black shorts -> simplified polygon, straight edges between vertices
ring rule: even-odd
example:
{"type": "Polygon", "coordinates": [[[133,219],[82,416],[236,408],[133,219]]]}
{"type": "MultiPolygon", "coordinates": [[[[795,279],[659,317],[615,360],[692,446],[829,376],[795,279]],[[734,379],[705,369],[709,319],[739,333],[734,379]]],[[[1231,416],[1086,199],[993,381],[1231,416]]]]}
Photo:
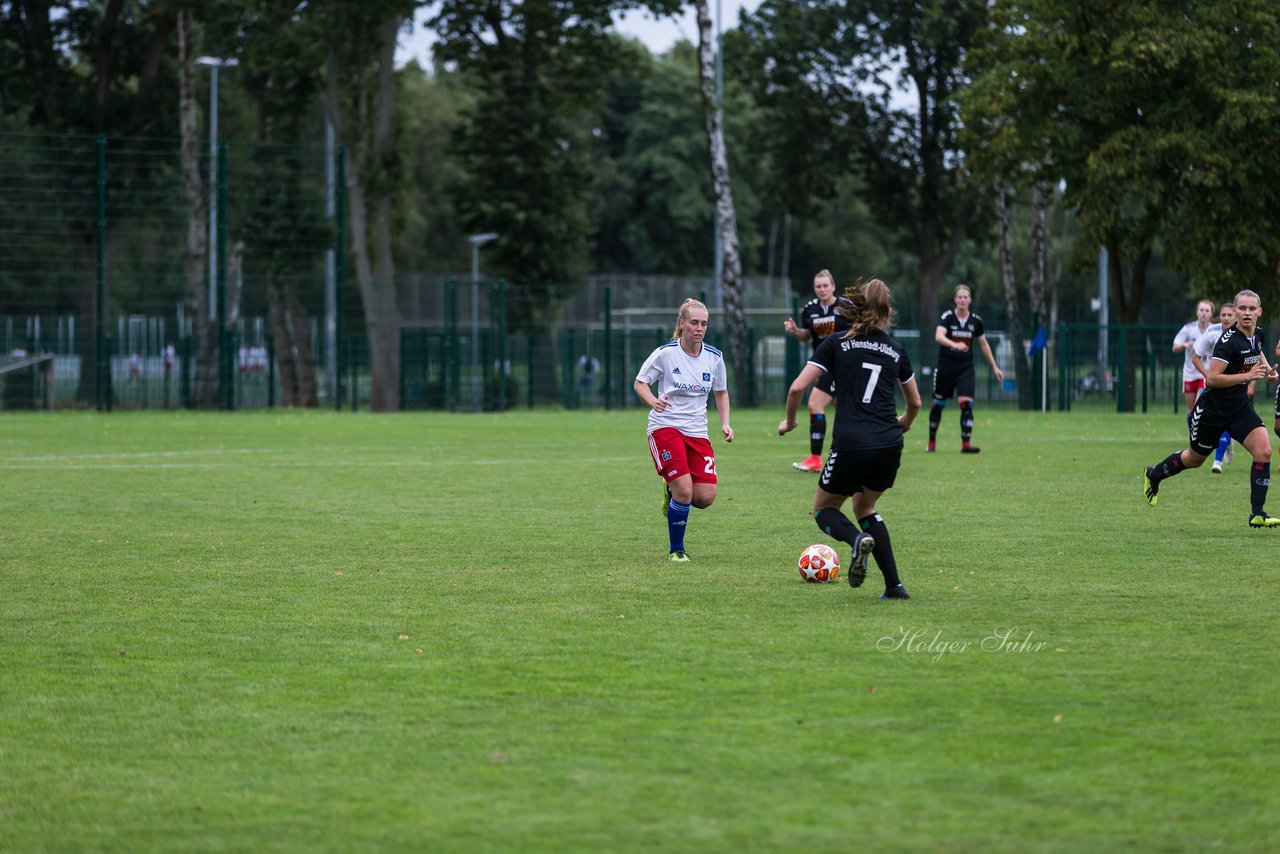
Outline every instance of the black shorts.
{"type": "Polygon", "coordinates": [[[831,450],[820,475],[819,485],[824,491],[838,495],[850,496],[867,488],[877,492],[883,492],[894,486],[902,455],[903,445],[888,448],[831,450]]]}
{"type": "Polygon", "coordinates": [[[972,363],[962,367],[947,365],[940,365],[935,369],[933,398],[940,400],[946,400],[954,396],[974,398],[976,390],[976,382],[975,373],[972,363]]]}
{"type": "Polygon", "coordinates": [[[1193,451],[1207,457],[1216,449],[1219,438],[1223,432],[1228,432],[1232,439],[1242,444],[1249,433],[1264,425],[1250,401],[1245,404],[1233,403],[1227,409],[1214,405],[1211,399],[1207,403],[1202,395],[1194,407],[1190,424],[1190,446],[1193,451]]]}
{"type": "Polygon", "coordinates": [[[1277,384],[1276,394],[1275,409],[1275,419],[1280,422],[1280,384],[1277,384]]]}

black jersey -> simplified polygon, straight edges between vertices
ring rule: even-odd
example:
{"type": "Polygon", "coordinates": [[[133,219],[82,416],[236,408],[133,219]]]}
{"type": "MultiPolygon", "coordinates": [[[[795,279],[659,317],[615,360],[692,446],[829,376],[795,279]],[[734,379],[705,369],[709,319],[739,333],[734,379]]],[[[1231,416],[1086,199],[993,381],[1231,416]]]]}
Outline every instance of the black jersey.
{"type": "Polygon", "coordinates": [[[854,337],[830,336],[823,341],[809,361],[825,369],[835,380],[836,413],[832,435],[832,449],[871,449],[903,445],[903,435],[897,412],[895,393],[898,386],[914,377],[909,357],[900,343],[883,331],[877,331],[854,337]]]}
{"type": "MultiPolygon", "coordinates": [[[[1255,329],[1255,336],[1246,336],[1234,324],[1222,334],[1214,348],[1211,359],[1227,363],[1222,373],[1226,375],[1243,374],[1248,373],[1261,361],[1264,344],[1263,337],[1259,331],[1255,329]]],[[[1205,398],[1219,404],[1248,403],[1248,386],[1246,382],[1225,387],[1215,387],[1206,389],[1205,398]]]]}
{"type": "Polygon", "coordinates": [[[938,365],[939,369],[945,366],[954,367],[969,367],[973,365],[975,347],[978,339],[986,333],[981,316],[971,312],[963,322],[957,317],[954,309],[949,309],[941,315],[938,325],[953,342],[966,344],[967,348],[964,352],[958,352],[945,346],[940,346],[938,365]]]}
{"type": "Polygon", "coordinates": [[[810,339],[814,352],[824,339],[836,333],[846,332],[850,327],[848,321],[837,310],[843,298],[839,298],[829,306],[823,306],[817,298],[810,300],[801,310],[799,326],[810,332],[810,339]]]}

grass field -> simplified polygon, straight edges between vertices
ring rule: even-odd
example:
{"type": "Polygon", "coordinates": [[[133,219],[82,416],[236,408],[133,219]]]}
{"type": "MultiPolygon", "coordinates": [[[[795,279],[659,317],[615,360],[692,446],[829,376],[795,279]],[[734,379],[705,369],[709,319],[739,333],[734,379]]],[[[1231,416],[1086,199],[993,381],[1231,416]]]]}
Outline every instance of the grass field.
{"type": "Polygon", "coordinates": [[[911,433],[897,487],[881,502],[911,602],[882,602],[874,561],[865,587],[802,584],[793,563],[803,546],[823,540],[808,514],[816,477],[790,468],[804,453],[805,435],[775,436],[780,409],[736,412],[737,442],[718,446],[722,493],[714,507],[693,514],[686,542],[695,562],[671,565],[640,412],[480,415],[252,414],[10,415],[0,418],[0,851],[45,851],[1061,851],[1280,850],[1280,674],[1273,657],[1280,644],[1280,530],[1250,530],[1244,459],[1217,477],[1202,468],[1165,483],[1156,509],[1140,498],[1139,470],[1186,443],[1179,415],[977,413],[980,456],[960,456],[956,410],[948,410],[938,455],[923,454],[923,426],[911,433]]]}

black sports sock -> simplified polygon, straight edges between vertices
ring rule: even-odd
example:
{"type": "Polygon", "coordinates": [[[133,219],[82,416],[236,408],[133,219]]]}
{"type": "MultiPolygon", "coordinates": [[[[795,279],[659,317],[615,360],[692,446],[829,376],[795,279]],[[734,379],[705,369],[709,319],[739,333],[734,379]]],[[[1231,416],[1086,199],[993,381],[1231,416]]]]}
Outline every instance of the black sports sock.
{"type": "Polygon", "coordinates": [[[941,422],[942,412],[942,408],[939,404],[935,402],[932,407],[929,414],[929,437],[930,441],[935,441],[937,432],[941,422]]]}
{"type": "Polygon", "coordinates": [[[962,444],[967,445],[970,443],[973,429],[973,402],[963,402],[960,407],[960,420],[962,444]]]}
{"type": "Polygon", "coordinates": [[[1264,508],[1269,485],[1270,461],[1260,463],[1255,461],[1252,465],[1251,474],[1251,502],[1253,515],[1265,515],[1264,508]]]}
{"type": "Polygon", "coordinates": [[[874,546],[872,554],[884,578],[886,590],[891,590],[897,587],[901,582],[899,577],[888,530],[883,519],[877,512],[859,519],[859,525],[863,532],[871,535],[874,539],[874,546]]]}
{"type": "Polygon", "coordinates": [[[814,517],[819,528],[834,539],[850,544],[854,543],[858,531],[851,521],[839,510],[835,508],[823,508],[816,513],[814,517]]]}
{"type": "Polygon", "coordinates": [[[1172,454],[1153,468],[1150,479],[1155,483],[1179,473],[1187,468],[1181,458],[1182,451],[1179,451],[1172,454]]]}
{"type": "Polygon", "coordinates": [[[810,444],[811,454],[815,456],[821,456],[822,452],[826,429],[825,413],[810,414],[810,444]]]}

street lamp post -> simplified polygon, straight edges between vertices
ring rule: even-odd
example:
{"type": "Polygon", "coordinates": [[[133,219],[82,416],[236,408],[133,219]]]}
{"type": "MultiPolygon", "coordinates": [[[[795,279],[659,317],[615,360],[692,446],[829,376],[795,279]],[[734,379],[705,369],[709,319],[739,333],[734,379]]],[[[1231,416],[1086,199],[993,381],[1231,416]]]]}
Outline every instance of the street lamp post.
{"type": "Polygon", "coordinates": [[[478,310],[479,298],[479,248],[486,243],[495,240],[500,236],[496,233],[490,232],[470,236],[469,241],[471,245],[472,259],[472,296],[471,303],[473,398],[473,409],[478,409],[480,405],[480,396],[477,391],[477,387],[479,380],[479,314],[478,310]]]}
{"type": "Polygon", "coordinates": [[[230,68],[238,65],[238,60],[234,58],[225,59],[211,56],[202,56],[196,59],[196,64],[211,68],[210,106],[209,111],[210,143],[209,186],[209,240],[208,247],[209,269],[209,317],[215,321],[218,317],[217,282],[217,244],[218,226],[216,197],[217,175],[218,101],[218,70],[224,67],[230,68]]]}

